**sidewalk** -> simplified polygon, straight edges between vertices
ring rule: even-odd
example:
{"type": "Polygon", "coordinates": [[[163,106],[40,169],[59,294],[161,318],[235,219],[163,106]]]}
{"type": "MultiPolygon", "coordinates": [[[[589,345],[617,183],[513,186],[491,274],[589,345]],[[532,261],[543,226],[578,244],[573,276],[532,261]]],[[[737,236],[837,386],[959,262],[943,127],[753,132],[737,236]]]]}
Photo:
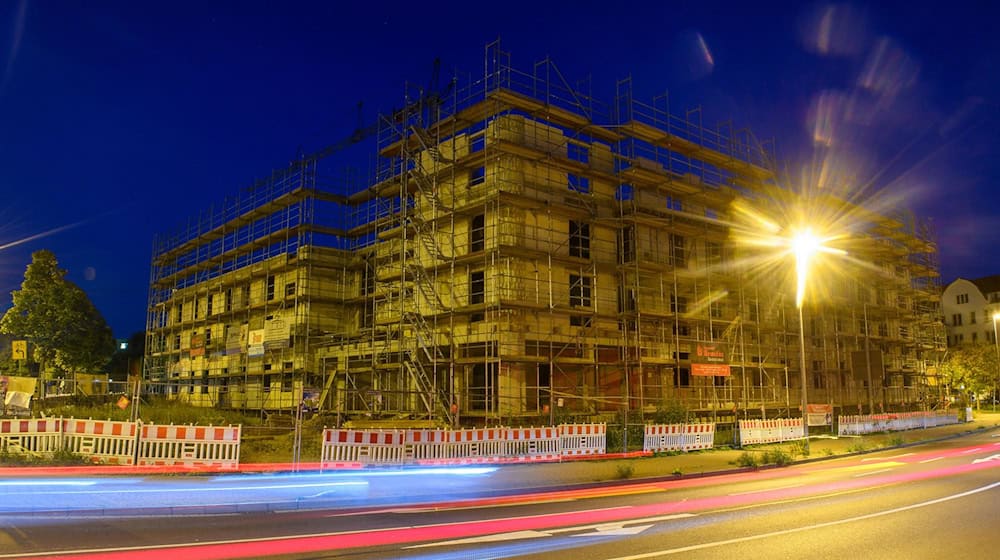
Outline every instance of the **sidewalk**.
{"type": "Polygon", "coordinates": [[[585,460],[507,466],[491,478],[507,489],[581,484],[671,476],[700,476],[742,469],[738,460],[745,453],[755,454],[759,463],[763,452],[779,449],[787,453],[791,462],[811,461],[916,444],[922,442],[951,438],[977,431],[995,429],[1000,425],[1000,412],[984,411],[974,413],[974,421],[932,428],[844,437],[823,435],[810,438],[810,453],[808,457],[792,456],[797,442],[749,446],[745,448],[724,448],[670,455],[621,459],[585,460]]]}

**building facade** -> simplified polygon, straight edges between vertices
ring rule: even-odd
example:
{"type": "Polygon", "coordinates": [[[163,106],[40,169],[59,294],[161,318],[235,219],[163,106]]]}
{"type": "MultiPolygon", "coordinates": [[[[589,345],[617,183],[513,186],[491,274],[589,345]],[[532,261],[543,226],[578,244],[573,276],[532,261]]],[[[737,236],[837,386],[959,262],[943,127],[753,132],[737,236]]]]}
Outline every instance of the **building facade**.
{"type": "Polygon", "coordinates": [[[345,418],[427,418],[454,425],[523,423],[566,416],[593,418],[618,414],[647,414],[676,403],[703,415],[764,414],[799,407],[801,363],[805,363],[809,401],[853,409],[926,403],[935,391],[935,367],[945,348],[934,236],[909,214],[882,215],[829,194],[809,196],[781,186],[769,154],[748,131],[703,128],[696,113],[674,116],[662,97],[648,104],[633,97],[630,79],[620,82],[609,105],[566,83],[550,60],[535,65],[532,73],[518,72],[497,45],[489,45],[484,78],[436,92],[412,92],[403,109],[381,116],[373,139],[378,163],[374,178],[326,173],[335,149],[304,158],[154,242],[147,330],[146,389],[200,405],[268,410],[288,409],[305,400],[345,418]],[[781,222],[806,203],[834,215],[855,217],[843,241],[856,266],[837,267],[815,282],[800,315],[795,305],[794,263],[752,237],[762,228],[761,215],[781,222]]]}
{"type": "Polygon", "coordinates": [[[994,314],[1000,312],[1000,274],[972,280],[958,278],[950,283],[944,290],[942,298],[942,311],[947,330],[947,342],[949,346],[957,346],[967,344],[995,343],[996,329],[993,319],[994,314]]]}

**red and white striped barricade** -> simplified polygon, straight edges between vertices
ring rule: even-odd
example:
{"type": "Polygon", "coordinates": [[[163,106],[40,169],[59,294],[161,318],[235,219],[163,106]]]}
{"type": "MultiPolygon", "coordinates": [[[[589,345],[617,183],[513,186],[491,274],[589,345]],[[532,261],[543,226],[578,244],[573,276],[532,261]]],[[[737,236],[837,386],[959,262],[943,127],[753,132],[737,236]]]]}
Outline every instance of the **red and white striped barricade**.
{"type": "Polygon", "coordinates": [[[533,427],[531,428],[507,428],[506,433],[506,452],[507,460],[518,462],[558,461],[561,457],[560,446],[561,439],[557,427],[533,427]]]}
{"type": "Polygon", "coordinates": [[[653,452],[670,451],[683,450],[684,446],[685,424],[657,424],[644,426],[644,451],[653,452]]]}
{"type": "Polygon", "coordinates": [[[706,449],[712,448],[714,444],[715,427],[715,423],[700,423],[696,424],[688,424],[684,426],[685,429],[683,441],[683,451],[706,449]]]}
{"type": "Polygon", "coordinates": [[[752,420],[748,419],[738,421],[740,444],[742,446],[757,444],[762,443],[762,428],[759,420],[752,420]]]}
{"type": "Polygon", "coordinates": [[[465,429],[448,431],[448,457],[450,463],[467,464],[475,464],[500,462],[506,457],[506,430],[502,428],[484,428],[480,429],[465,429]]]}
{"type": "Polygon", "coordinates": [[[805,435],[802,418],[792,418],[788,419],[781,419],[781,441],[787,441],[791,440],[804,439],[805,435]]]}
{"type": "Polygon", "coordinates": [[[62,449],[61,419],[45,418],[43,419],[20,419],[0,420],[0,451],[15,453],[26,453],[51,454],[62,449]]]}
{"type": "Polygon", "coordinates": [[[239,453],[241,426],[216,427],[212,426],[183,425],[179,426],[171,425],[166,426],[149,424],[142,424],[140,428],[138,465],[149,466],[179,466],[191,468],[207,468],[225,470],[234,470],[239,468],[239,453]]]}
{"type": "Polygon", "coordinates": [[[422,464],[430,464],[448,459],[448,431],[440,429],[422,429],[418,430],[406,430],[405,435],[405,451],[404,456],[407,461],[412,461],[422,464]]]}
{"type": "Polygon", "coordinates": [[[601,455],[606,454],[606,445],[607,439],[606,424],[562,424],[558,426],[558,430],[560,441],[561,454],[565,457],[576,456],[601,455]]]}
{"type": "Polygon", "coordinates": [[[136,422],[115,421],[83,420],[70,418],[62,420],[63,442],[64,450],[83,456],[92,462],[119,465],[134,465],[138,431],[136,422]]]}
{"type": "Polygon", "coordinates": [[[342,468],[358,468],[375,465],[400,465],[404,463],[404,449],[405,432],[400,430],[373,430],[325,429],[321,457],[321,469],[342,468]]]}

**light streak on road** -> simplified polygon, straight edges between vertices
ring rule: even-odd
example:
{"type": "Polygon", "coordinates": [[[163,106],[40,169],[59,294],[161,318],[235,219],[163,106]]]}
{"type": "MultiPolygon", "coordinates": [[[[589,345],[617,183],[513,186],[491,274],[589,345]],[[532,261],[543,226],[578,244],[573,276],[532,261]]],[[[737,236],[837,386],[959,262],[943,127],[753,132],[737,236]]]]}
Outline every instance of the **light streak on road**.
{"type": "MultiPolygon", "coordinates": [[[[749,495],[705,497],[680,501],[668,501],[634,506],[506,518],[332,533],[325,533],[286,537],[270,537],[147,547],[107,548],[76,552],[5,555],[0,553],[0,558],[24,558],[92,560],[174,560],[179,557],[188,560],[216,560],[313,553],[323,551],[410,544],[440,540],[465,539],[495,534],[538,531],[598,524],[620,523],[648,517],[689,514],[696,512],[731,508],[776,501],[812,498],[866,488],[960,475],[997,467],[994,460],[978,463],[968,463],[932,470],[889,474],[881,473],[877,476],[778,489],[765,493],[749,495]]],[[[933,501],[849,519],[858,520],[936,503],[970,494],[963,493],[933,501]]],[[[821,524],[788,531],[794,532],[825,526],[821,524]]],[[[996,487],[999,482],[977,490],[984,491],[996,487]]],[[[525,496],[525,503],[531,503],[531,496],[525,496]]],[[[831,523],[844,523],[850,520],[839,520],[831,523]]]]}

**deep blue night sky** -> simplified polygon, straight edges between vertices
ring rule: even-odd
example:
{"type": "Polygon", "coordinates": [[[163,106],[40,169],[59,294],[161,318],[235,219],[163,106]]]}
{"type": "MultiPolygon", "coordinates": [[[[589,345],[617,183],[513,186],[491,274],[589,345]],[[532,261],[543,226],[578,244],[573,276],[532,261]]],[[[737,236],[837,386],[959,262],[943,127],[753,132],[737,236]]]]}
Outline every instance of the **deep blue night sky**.
{"type": "Polygon", "coordinates": [[[144,328],[152,239],[288,162],[300,148],[312,152],[348,136],[357,124],[357,103],[364,102],[363,121],[401,104],[404,82],[429,83],[435,57],[442,60],[442,75],[482,73],[484,45],[500,37],[515,66],[529,71],[534,62],[550,55],[570,82],[591,76],[595,94],[611,102],[616,80],[632,75],[636,96],[646,100],[669,91],[673,113],[701,105],[705,126],[732,120],[735,128],[750,127],[760,139],[776,138],[779,156],[791,171],[813,164],[831,149],[815,146],[816,130],[832,139],[841,171],[859,184],[893,193],[936,224],[944,282],[1000,272],[993,262],[1000,224],[996,187],[1000,179],[1000,44],[986,3],[951,1],[943,11],[937,2],[814,4],[791,2],[519,2],[220,2],[50,1],[8,0],[0,5],[0,312],[9,305],[8,293],[19,286],[32,251],[52,249],[71,279],[84,288],[120,338],[144,328]]]}

